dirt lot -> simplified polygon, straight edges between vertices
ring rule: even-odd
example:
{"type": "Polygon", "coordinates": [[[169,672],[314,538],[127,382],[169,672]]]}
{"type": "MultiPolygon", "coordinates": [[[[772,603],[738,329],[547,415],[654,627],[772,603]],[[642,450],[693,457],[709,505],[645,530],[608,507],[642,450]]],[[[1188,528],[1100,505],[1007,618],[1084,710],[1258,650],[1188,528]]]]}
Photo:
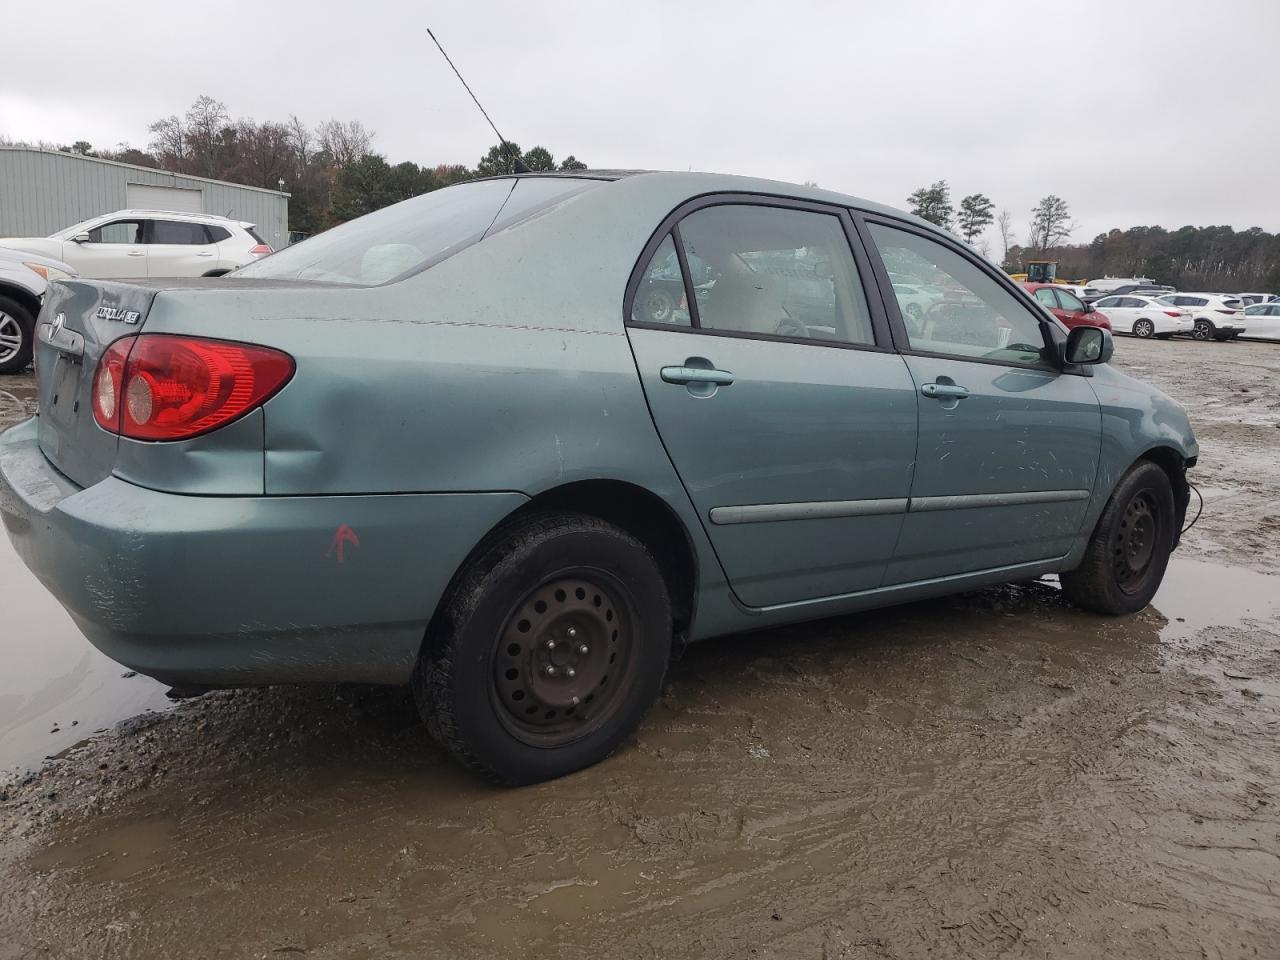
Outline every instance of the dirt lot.
{"type": "MultiPolygon", "coordinates": [[[[1203,449],[1195,477],[1208,501],[1153,607],[1132,619],[1102,620],[1064,607],[1053,583],[1037,583],[706,644],[690,649],[638,735],[608,763],[549,785],[509,792],[473,782],[432,747],[402,692],[359,688],[275,689],[214,694],[129,721],[0,789],[0,957],[813,957],[1276,957],[1280,951],[1280,544],[1280,345],[1122,341],[1116,363],[1163,388],[1190,408],[1203,449]]],[[[0,417],[13,417],[30,399],[26,380],[0,382],[0,417]]],[[[42,641],[5,634],[5,647],[42,641]]]]}

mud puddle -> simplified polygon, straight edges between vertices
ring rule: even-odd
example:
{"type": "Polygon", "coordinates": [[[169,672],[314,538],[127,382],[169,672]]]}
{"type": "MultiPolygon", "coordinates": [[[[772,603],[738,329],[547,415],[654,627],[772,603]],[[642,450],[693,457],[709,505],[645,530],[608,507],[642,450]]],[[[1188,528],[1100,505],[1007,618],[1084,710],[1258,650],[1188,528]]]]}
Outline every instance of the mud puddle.
{"type": "Polygon", "coordinates": [[[0,783],[25,770],[38,767],[48,755],[55,754],[117,722],[150,709],[163,709],[168,705],[163,686],[142,676],[124,676],[128,670],[102,655],[86,641],[63,608],[22,564],[6,535],[0,530],[0,644],[6,668],[0,674],[0,783]]]}
{"type": "Polygon", "coordinates": [[[609,762],[554,783],[516,791],[490,789],[461,772],[427,741],[410,702],[397,690],[313,688],[210,694],[148,727],[84,745],[8,804],[12,839],[0,851],[0,928],[11,932],[0,958],[46,951],[55,956],[566,957],[1268,956],[1280,938],[1280,687],[1280,590],[1275,577],[1178,559],[1153,609],[1127,620],[1100,619],[1066,607],[1053,583],[1037,583],[697,645],[675,669],[668,689],[637,735],[609,762]]]}
{"type": "MultiPolygon", "coordinates": [[[[0,648],[5,668],[0,674],[0,784],[40,765],[45,759],[126,718],[168,706],[163,687],[148,678],[121,676],[128,671],[91,648],[64,610],[19,560],[7,536],[0,528],[0,648]]],[[[32,415],[37,407],[34,375],[28,374],[0,377],[0,431],[32,415]]]]}

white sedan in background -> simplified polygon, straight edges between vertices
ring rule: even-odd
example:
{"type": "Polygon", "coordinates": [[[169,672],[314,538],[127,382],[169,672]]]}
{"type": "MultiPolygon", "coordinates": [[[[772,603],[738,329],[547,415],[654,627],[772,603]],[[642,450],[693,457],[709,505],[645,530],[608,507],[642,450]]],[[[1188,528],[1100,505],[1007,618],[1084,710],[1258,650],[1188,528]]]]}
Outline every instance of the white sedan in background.
{"type": "Polygon", "coordinates": [[[1244,310],[1244,319],[1246,330],[1244,336],[1250,339],[1260,339],[1280,341],[1280,300],[1248,306],[1244,310]]]}
{"type": "Polygon", "coordinates": [[[1194,319],[1190,313],[1172,304],[1156,298],[1127,294],[1100,298],[1092,303],[1094,307],[1105,314],[1110,321],[1114,333],[1130,333],[1138,337],[1167,339],[1179,333],[1193,333],[1194,319]]]}

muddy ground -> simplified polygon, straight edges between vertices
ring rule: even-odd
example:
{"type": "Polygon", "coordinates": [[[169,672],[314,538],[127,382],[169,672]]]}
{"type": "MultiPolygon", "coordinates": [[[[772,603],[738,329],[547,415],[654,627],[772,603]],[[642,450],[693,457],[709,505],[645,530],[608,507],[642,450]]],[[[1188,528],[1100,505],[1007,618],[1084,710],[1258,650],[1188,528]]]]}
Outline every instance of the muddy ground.
{"type": "MultiPolygon", "coordinates": [[[[1049,581],[703,644],[689,650],[639,733],[609,762],[554,783],[512,792],[481,786],[432,747],[401,691],[360,688],[288,688],[210,694],[163,713],[144,713],[0,788],[0,957],[237,957],[1075,957],[1220,958],[1280,956],[1280,451],[1280,345],[1120,341],[1116,364],[1157,384],[1189,407],[1203,448],[1195,479],[1207,493],[1205,516],[1187,537],[1154,606],[1132,619],[1105,620],[1068,609],[1049,581]]],[[[0,417],[10,394],[30,389],[15,377],[0,383],[0,417]]],[[[41,642],[4,633],[6,646],[41,642]]]]}

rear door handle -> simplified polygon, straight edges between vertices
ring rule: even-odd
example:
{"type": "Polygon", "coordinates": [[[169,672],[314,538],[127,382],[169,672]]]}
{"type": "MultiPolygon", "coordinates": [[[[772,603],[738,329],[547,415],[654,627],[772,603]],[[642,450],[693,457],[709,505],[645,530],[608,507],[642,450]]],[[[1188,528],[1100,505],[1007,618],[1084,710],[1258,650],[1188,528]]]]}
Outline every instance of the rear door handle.
{"type": "Polygon", "coordinates": [[[683,366],[666,366],[661,369],[660,373],[662,380],[668,383],[684,385],[693,384],[713,384],[719,386],[728,386],[734,382],[734,375],[730,372],[713,368],[706,368],[683,366]]]}
{"type": "Polygon", "coordinates": [[[210,251],[205,251],[197,254],[197,256],[202,257],[212,257],[213,253],[210,251]]]}
{"type": "Polygon", "coordinates": [[[921,393],[926,397],[943,400],[950,399],[963,399],[969,397],[969,389],[958,385],[933,382],[922,384],[920,388],[921,393]]]}
{"type": "Polygon", "coordinates": [[[141,257],[145,256],[145,251],[132,251],[128,253],[128,257],[141,257]]]}

